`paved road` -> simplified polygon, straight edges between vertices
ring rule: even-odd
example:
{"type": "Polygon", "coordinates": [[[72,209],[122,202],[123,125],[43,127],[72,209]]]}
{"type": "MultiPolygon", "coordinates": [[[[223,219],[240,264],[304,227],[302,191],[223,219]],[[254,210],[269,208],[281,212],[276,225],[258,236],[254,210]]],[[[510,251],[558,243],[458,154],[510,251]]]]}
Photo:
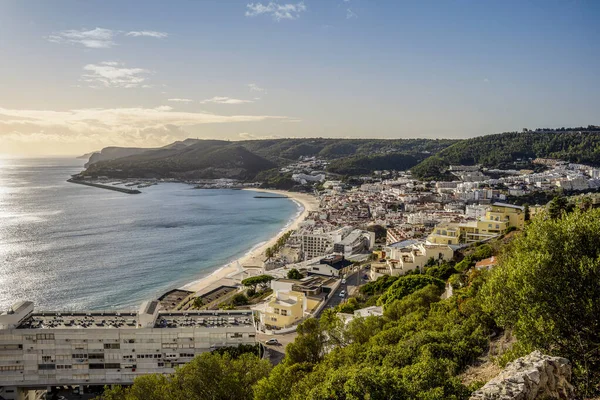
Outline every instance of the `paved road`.
{"type": "MultiPolygon", "coordinates": [[[[331,296],[328,300],[328,302],[321,312],[326,309],[334,308],[341,303],[347,299],[349,295],[356,295],[359,287],[360,286],[368,282],[368,280],[363,279],[363,275],[366,275],[364,268],[360,267],[362,268],[346,277],[346,283],[340,285],[336,291],[331,296]],[[347,296],[340,297],[341,290],[345,290],[347,296]]],[[[320,312],[316,317],[320,317],[320,312]]]]}
{"type": "Polygon", "coordinates": [[[266,350],[266,356],[274,366],[275,365],[279,364],[283,359],[285,355],[285,349],[288,344],[294,341],[297,334],[296,332],[292,332],[284,334],[278,335],[268,335],[263,333],[257,332],[257,338],[264,346],[266,350]],[[266,345],[265,342],[272,338],[278,339],[279,345],[266,345]]]}

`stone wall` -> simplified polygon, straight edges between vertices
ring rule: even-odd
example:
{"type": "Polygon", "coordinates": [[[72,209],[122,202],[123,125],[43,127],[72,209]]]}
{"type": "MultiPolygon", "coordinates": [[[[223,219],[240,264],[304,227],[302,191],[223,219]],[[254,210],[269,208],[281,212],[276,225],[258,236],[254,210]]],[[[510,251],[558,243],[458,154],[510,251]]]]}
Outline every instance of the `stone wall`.
{"type": "Polygon", "coordinates": [[[509,363],[503,371],[495,378],[490,381],[479,390],[471,395],[470,400],[523,400],[546,399],[574,399],[573,388],[570,383],[571,375],[571,365],[568,359],[544,355],[537,350],[526,356],[509,363]]]}

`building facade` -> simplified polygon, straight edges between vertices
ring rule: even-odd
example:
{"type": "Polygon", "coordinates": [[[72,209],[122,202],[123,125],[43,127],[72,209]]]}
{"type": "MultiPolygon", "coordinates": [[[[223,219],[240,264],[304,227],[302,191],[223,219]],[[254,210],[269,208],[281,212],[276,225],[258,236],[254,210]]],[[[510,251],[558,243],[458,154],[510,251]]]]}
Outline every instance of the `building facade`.
{"type": "Polygon", "coordinates": [[[18,303],[7,312],[0,315],[0,394],[6,400],[17,399],[20,391],[55,386],[131,384],[137,376],[153,373],[165,374],[174,372],[175,367],[187,363],[198,354],[221,347],[256,343],[256,332],[252,311],[208,311],[160,312],[157,301],[144,303],[139,312],[34,312],[33,302],[18,303]]]}

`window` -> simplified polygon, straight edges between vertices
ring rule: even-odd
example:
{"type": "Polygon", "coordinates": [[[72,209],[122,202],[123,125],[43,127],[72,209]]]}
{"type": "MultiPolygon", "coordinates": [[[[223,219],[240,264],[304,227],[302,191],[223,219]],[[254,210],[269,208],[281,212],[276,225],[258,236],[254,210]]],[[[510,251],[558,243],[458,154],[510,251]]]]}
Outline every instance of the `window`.
{"type": "Polygon", "coordinates": [[[104,349],[120,349],[120,344],[118,343],[105,343],[104,345],[104,349]]]}
{"type": "Polygon", "coordinates": [[[89,364],[89,369],[104,369],[105,367],[105,365],[100,363],[95,363],[97,364],[89,364]]]}
{"type": "Polygon", "coordinates": [[[50,334],[36,334],[36,340],[54,340],[54,334],[52,333],[50,334]]]}
{"type": "Polygon", "coordinates": [[[56,365],[56,369],[72,369],[72,365],[56,365]]]}
{"type": "Polygon", "coordinates": [[[72,358],[75,359],[87,359],[88,357],[88,355],[86,354],[72,354],[72,358]]]}
{"type": "Polygon", "coordinates": [[[25,369],[22,367],[24,366],[11,365],[7,366],[0,366],[0,372],[5,371],[16,371],[25,369]]]}
{"type": "Polygon", "coordinates": [[[100,353],[96,354],[89,354],[89,359],[104,359],[104,355],[103,353],[100,353]]]}
{"type": "Polygon", "coordinates": [[[45,363],[47,363],[51,361],[52,357],[50,356],[42,356],[42,361],[45,363]]]}
{"type": "Polygon", "coordinates": [[[38,370],[52,370],[56,369],[56,368],[55,364],[38,364],[38,370]]]}
{"type": "Polygon", "coordinates": [[[118,363],[106,363],[105,365],[105,369],[120,369],[121,367],[122,366],[118,363]]]}
{"type": "Polygon", "coordinates": [[[287,316],[287,310],[281,310],[281,315],[283,316],[287,316]]]}

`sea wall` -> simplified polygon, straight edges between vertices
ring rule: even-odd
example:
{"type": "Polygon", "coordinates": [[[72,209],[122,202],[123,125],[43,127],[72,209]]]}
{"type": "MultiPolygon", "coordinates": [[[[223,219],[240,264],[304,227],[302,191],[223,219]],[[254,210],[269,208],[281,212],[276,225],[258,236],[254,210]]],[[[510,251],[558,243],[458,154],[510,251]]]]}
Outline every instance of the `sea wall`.
{"type": "Polygon", "coordinates": [[[571,375],[571,364],[566,358],[546,356],[537,350],[526,356],[509,363],[503,371],[495,378],[490,381],[479,390],[471,395],[470,400],[523,400],[546,399],[574,399],[573,387],[570,383],[571,375]]]}

